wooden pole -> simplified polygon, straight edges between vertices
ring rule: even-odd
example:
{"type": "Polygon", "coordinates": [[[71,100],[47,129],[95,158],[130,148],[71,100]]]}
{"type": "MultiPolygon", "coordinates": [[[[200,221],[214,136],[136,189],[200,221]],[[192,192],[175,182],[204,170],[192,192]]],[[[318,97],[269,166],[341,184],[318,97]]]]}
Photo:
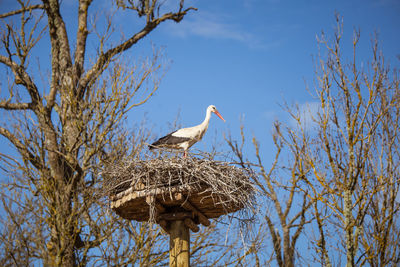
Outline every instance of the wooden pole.
{"type": "Polygon", "coordinates": [[[190,235],[189,228],[185,224],[183,220],[176,220],[170,222],[170,249],[169,254],[170,262],[169,267],[189,267],[190,263],[190,235]]]}

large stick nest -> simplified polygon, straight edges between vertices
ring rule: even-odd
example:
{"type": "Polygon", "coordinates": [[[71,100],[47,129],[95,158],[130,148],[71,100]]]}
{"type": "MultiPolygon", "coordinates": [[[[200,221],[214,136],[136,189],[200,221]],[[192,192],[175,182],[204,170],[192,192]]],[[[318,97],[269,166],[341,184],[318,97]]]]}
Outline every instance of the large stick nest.
{"type": "Polygon", "coordinates": [[[124,160],[106,167],[103,172],[104,180],[103,191],[110,196],[112,208],[124,218],[143,221],[155,218],[152,210],[156,210],[158,205],[158,212],[169,212],[179,206],[186,206],[188,202],[197,211],[209,218],[215,218],[228,213],[243,209],[248,210],[254,206],[255,192],[254,187],[249,180],[253,174],[250,170],[239,168],[225,162],[219,162],[211,160],[194,158],[170,158],[164,157],[146,160],[136,159],[124,160]],[[176,194],[184,195],[180,199],[176,198],[176,194]]]}

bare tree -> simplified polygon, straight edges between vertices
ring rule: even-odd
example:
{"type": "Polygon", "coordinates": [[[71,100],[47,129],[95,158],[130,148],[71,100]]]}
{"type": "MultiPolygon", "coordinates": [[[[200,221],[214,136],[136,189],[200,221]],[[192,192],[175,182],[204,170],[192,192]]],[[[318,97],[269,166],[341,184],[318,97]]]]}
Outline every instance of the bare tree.
{"type": "Polygon", "coordinates": [[[398,129],[400,102],[399,80],[396,71],[391,74],[380,52],[375,37],[372,47],[372,57],[370,62],[362,61],[365,67],[361,67],[357,54],[360,33],[355,31],[353,37],[353,56],[351,61],[347,63],[341,49],[342,45],[343,27],[341,18],[337,15],[337,27],[333,40],[329,42],[323,34],[319,40],[326,55],[318,58],[316,75],[318,83],[315,90],[315,94],[319,107],[316,112],[307,114],[312,118],[311,127],[306,125],[300,110],[293,109],[290,113],[296,124],[295,131],[296,135],[291,144],[304,143],[295,152],[307,168],[304,173],[300,189],[308,192],[308,196],[314,203],[314,213],[317,231],[319,236],[315,241],[315,248],[323,265],[346,262],[346,266],[364,265],[367,261],[373,266],[398,263],[399,259],[398,225],[399,209],[398,197],[400,172],[399,157],[399,134],[398,129]]]}
{"type": "MultiPolygon", "coordinates": [[[[309,222],[307,215],[312,203],[305,192],[299,189],[300,183],[305,171],[302,161],[297,152],[304,144],[294,142],[295,140],[294,136],[289,136],[289,140],[281,133],[280,124],[276,122],[273,137],[276,150],[275,158],[270,168],[266,168],[263,162],[259,143],[254,137],[252,141],[255,150],[256,162],[252,163],[246,159],[243,150],[245,142],[245,135],[243,126],[241,129],[241,134],[242,138],[241,142],[233,141],[231,137],[226,139],[233,152],[237,159],[237,163],[246,168],[256,168],[258,175],[254,177],[254,182],[261,193],[261,197],[258,201],[263,203],[262,214],[262,218],[267,226],[267,230],[259,227],[259,234],[266,235],[271,238],[259,238],[265,242],[269,241],[272,246],[273,256],[277,265],[282,266],[295,266],[295,262],[298,258],[296,254],[296,244],[305,227],[309,222]],[[282,157],[282,151],[286,151],[287,163],[284,163],[282,157]]],[[[259,249],[253,252],[255,256],[262,259],[262,266],[271,264],[271,259],[267,260],[265,251],[259,249]],[[265,254],[261,257],[256,254],[265,254]]]]}
{"type": "Polygon", "coordinates": [[[360,242],[366,255],[360,259],[360,263],[368,263],[372,266],[394,265],[400,263],[400,182],[400,131],[398,126],[400,123],[400,81],[396,73],[391,74],[388,68],[383,65],[383,58],[378,53],[377,44],[375,41],[373,49],[374,56],[373,60],[374,72],[378,72],[376,81],[379,85],[377,87],[382,88],[372,112],[377,117],[379,117],[379,124],[375,130],[375,138],[370,138],[371,152],[368,156],[368,165],[366,169],[366,174],[369,180],[371,188],[376,188],[376,192],[370,195],[370,203],[367,212],[367,216],[360,242]]]}
{"type": "MultiPolygon", "coordinates": [[[[136,154],[147,135],[139,133],[131,139],[122,126],[127,113],[131,109],[146,102],[158,87],[163,68],[159,52],[155,51],[154,56],[132,65],[120,57],[164,21],[180,22],[193,7],[185,8],[183,0],[178,3],[175,11],[165,11],[162,1],[152,0],[126,1],[122,0],[114,1],[112,6],[117,14],[127,14],[131,12],[141,18],[142,26],[136,32],[126,35],[122,34],[117,38],[110,38],[114,33],[112,16],[101,16],[93,25],[89,25],[91,0],[79,0],[75,22],[63,19],[63,4],[57,0],[44,0],[40,3],[18,0],[19,7],[2,14],[0,61],[6,71],[3,77],[0,105],[3,115],[0,134],[15,151],[1,153],[2,167],[9,177],[3,188],[2,199],[5,212],[2,235],[2,260],[3,264],[30,265],[39,260],[44,265],[83,266],[95,257],[93,253],[94,247],[104,252],[103,262],[112,262],[105,245],[116,232],[116,220],[103,209],[99,199],[94,197],[99,180],[99,167],[104,160],[110,161],[122,155],[136,154]],[[48,80],[45,72],[39,73],[44,55],[39,50],[45,46],[49,42],[50,62],[48,80]],[[96,47],[95,54],[89,50],[88,38],[96,47]],[[77,23],[76,31],[69,24],[77,23]],[[99,25],[104,25],[102,34],[99,25]],[[38,58],[38,64],[33,63],[38,58]]],[[[156,235],[147,229],[150,239],[139,245],[138,249],[151,245],[156,235]]],[[[115,253],[122,253],[125,248],[119,247],[114,249],[115,253]]]]}
{"type": "Polygon", "coordinates": [[[400,83],[397,69],[391,72],[378,48],[377,38],[372,39],[372,56],[369,62],[359,59],[357,55],[360,32],[355,30],[353,37],[353,52],[351,60],[347,63],[342,51],[343,26],[341,18],[336,16],[337,26],[333,40],[329,41],[324,34],[319,38],[320,52],[317,62],[316,79],[313,108],[305,111],[298,106],[284,106],[290,116],[290,123],[286,126],[282,123],[276,123],[273,138],[276,149],[274,161],[268,169],[263,162],[262,151],[257,140],[253,138],[256,160],[250,163],[243,149],[245,137],[242,127],[242,141],[227,140],[239,164],[257,170],[259,174],[254,181],[262,194],[258,201],[267,207],[263,215],[268,228],[269,241],[272,245],[273,255],[278,266],[293,266],[294,262],[301,260],[301,254],[309,253],[305,247],[299,248],[296,255],[296,243],[300,236],[311,239],[307,242],[315,252],[314,259],[324,266],[335,266],[340,265],[355,266],[368,264],[372,266],[395,265],[400,262],[399,222],[400,214],[399,192],[400,184],[400,149],[399,145],[400,83]]]}

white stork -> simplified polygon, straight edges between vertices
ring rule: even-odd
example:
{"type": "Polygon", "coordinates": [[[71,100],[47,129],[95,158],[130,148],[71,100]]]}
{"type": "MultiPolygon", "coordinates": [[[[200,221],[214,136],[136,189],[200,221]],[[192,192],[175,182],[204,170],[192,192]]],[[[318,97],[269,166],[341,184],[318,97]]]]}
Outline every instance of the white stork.
{"type": "Polygon", "coordinates": [[[171,133],[159,139],[150,145],[149,144],[149,149],[159,148],[163,147],[175,149],[183,149],[184,153],[183,157],[186,158],[187,156],[187,150],[197,142],[201,140],[208,128],[210,118],[212,112],[214,113],[225,122],[225,120],[218,111],[214,105],[209,105],[206,111],[206,115],[204,121],[200,124],[196,126],[188,128],[182,128],[171,133]]]}

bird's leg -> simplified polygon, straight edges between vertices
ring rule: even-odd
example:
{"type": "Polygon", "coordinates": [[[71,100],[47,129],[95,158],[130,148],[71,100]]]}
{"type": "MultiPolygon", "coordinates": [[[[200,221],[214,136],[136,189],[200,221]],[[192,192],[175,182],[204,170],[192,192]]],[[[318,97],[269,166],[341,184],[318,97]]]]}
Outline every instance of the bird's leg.
{"type": "Polygon", "coordinates": [[[187,152],[188,151],[184,150],[183,158],[187,158],[187,152]]]}

